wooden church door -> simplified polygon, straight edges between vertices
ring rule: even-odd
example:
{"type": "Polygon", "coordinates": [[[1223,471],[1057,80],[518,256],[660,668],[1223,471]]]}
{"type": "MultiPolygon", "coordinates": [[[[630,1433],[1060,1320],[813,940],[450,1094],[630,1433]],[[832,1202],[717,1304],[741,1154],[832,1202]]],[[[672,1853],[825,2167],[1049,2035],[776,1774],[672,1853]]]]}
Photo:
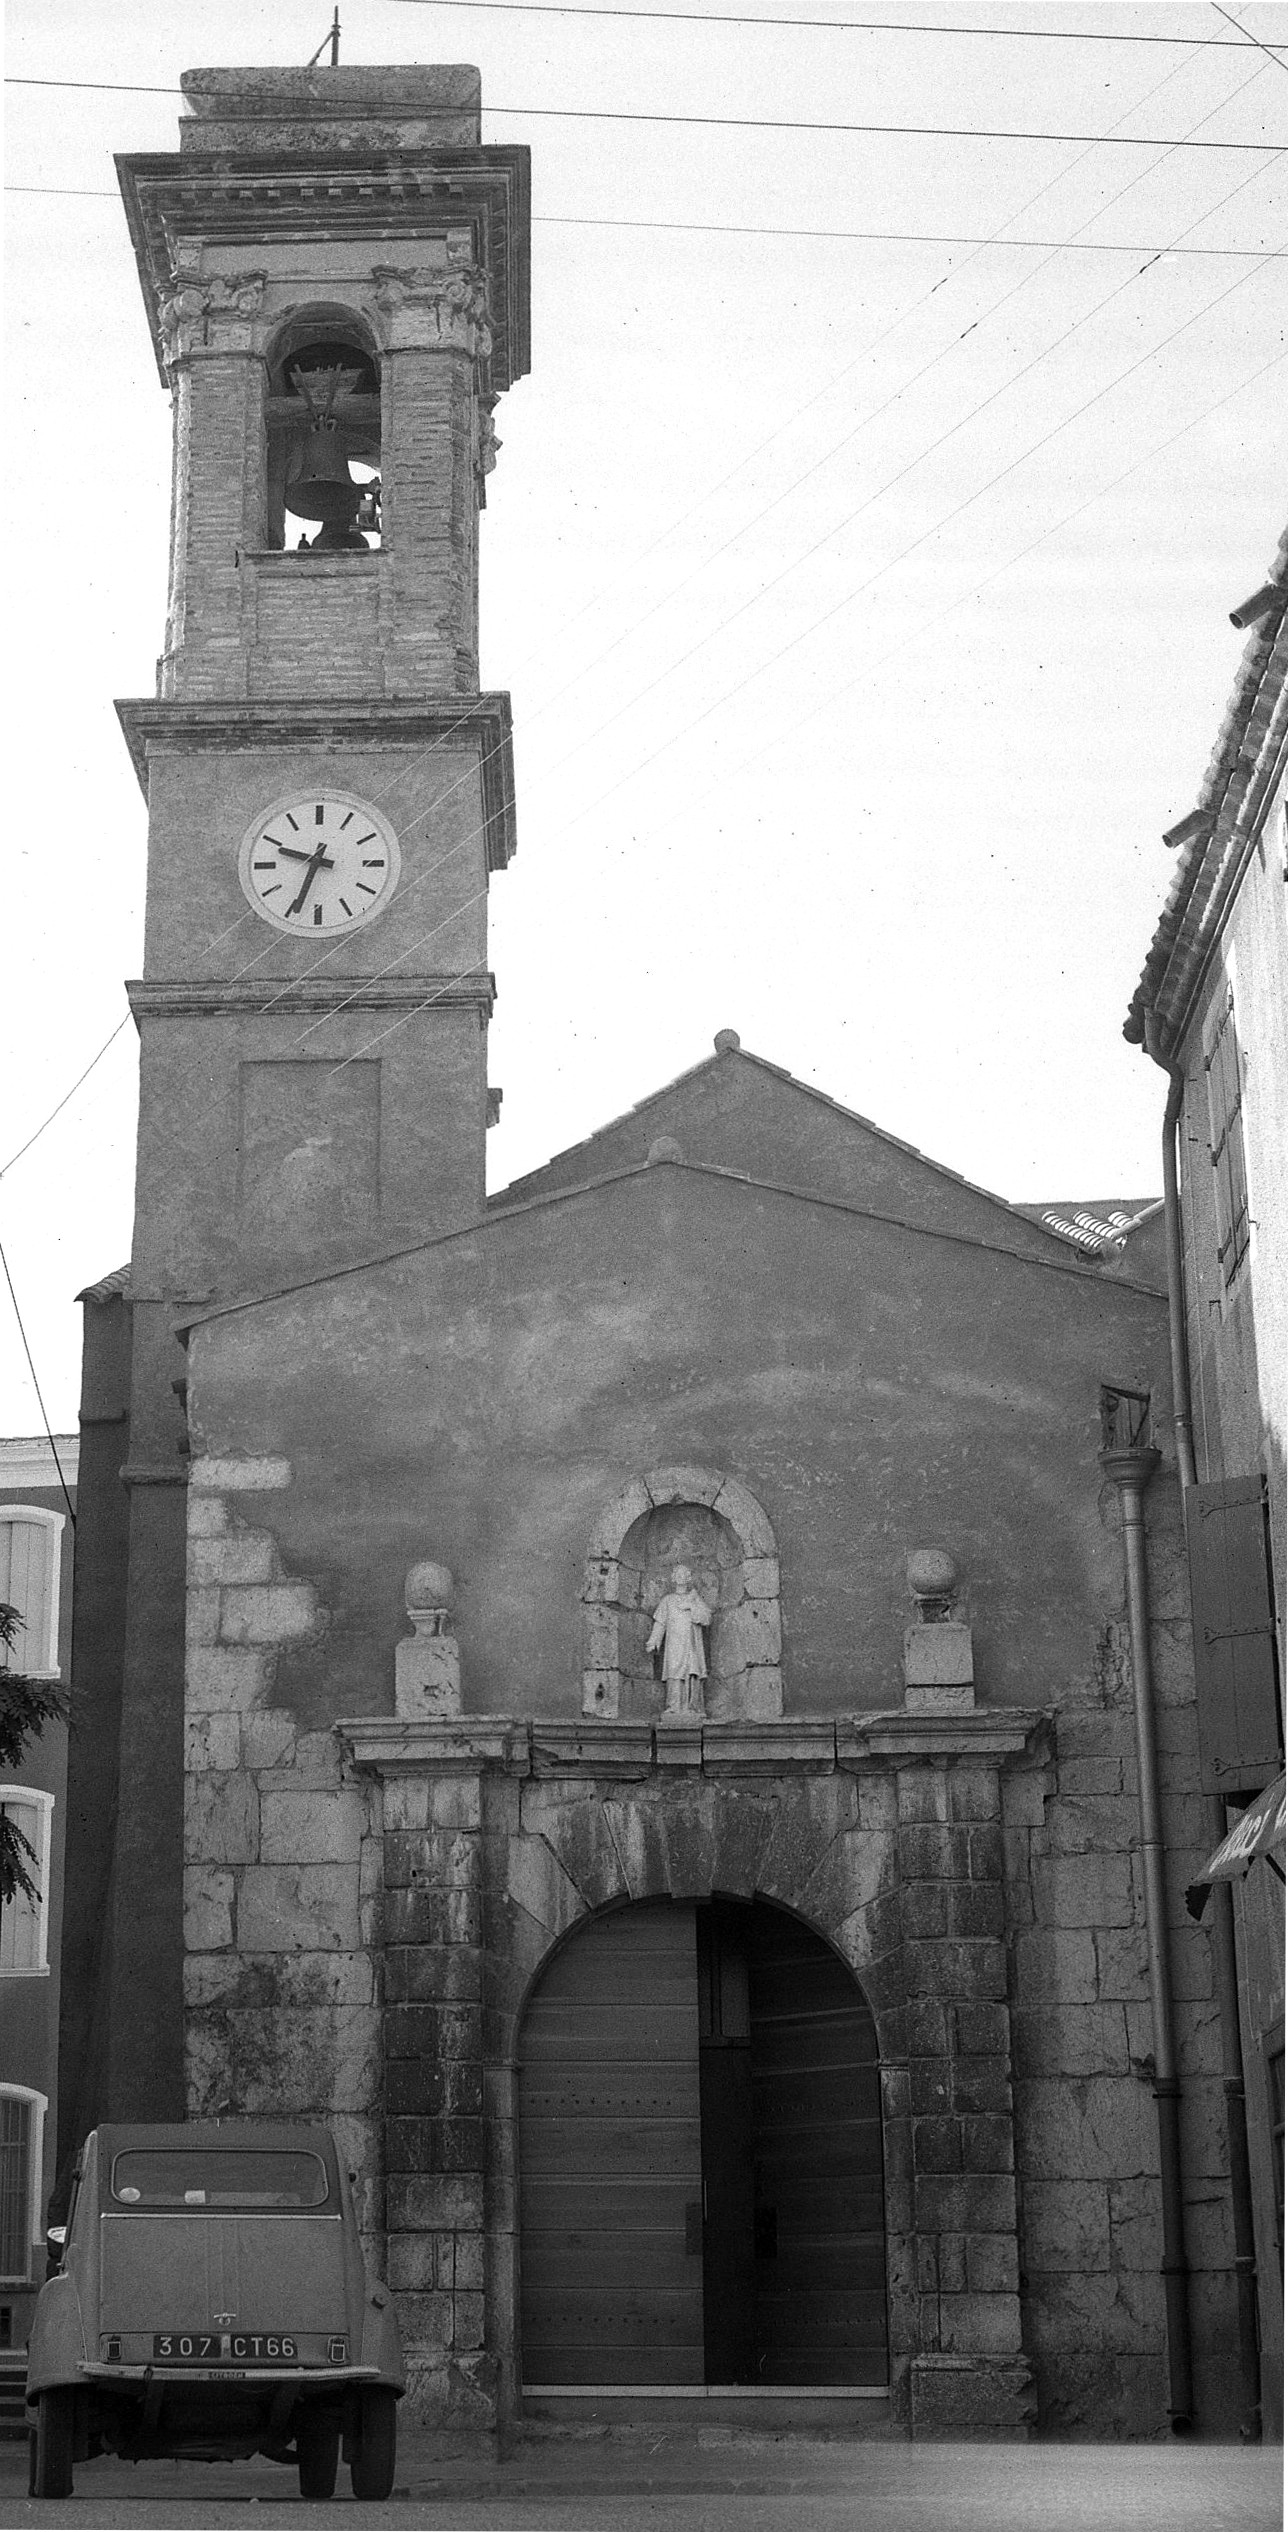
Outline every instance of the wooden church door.
{"type": "Polygon", "coordinates": [[[873,2018],[846,1967],[810,1929],[765,1903],[639,1903],[593,1921],[558,1954],[532,1997],[521,2041],[519,2104],[523,2377],[528,2386],[879,2386],[887,2380],[884,2227],[878,2062],[873,2018]]]}
{"type": "Polygon", "coordinates": [[[693,1909],[668,1902],[638,1904],[595,1920],[555,1957],[530,2004],[523,2031],[519,2092],[523,2370],[526,2383],[552,2385],[690,2385],[703,2383],[702,2192],[697,1989],[693,1909]]]}

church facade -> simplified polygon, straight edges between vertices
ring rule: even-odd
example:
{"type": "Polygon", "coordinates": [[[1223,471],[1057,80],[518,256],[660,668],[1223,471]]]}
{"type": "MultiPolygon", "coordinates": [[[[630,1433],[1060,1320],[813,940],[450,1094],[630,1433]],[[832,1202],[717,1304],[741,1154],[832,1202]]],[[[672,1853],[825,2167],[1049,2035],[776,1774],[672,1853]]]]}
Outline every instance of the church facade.
{"type": "Polygon", "coordinates": [[[477,2426],[712,2398],[838,2421],[889,2412],[914,2434],[1145,2433],[1238,2417],[1221,2054],[1209,1937],[1183,1906],[1205,1850],[1170,1407],[1166,1289],[1151,1211],[1078,1235],[976,1189],[721,1034],[709,1059],[571,1153],[488,1201],[486,890],[515,843],[507,699],[477,689],[476,550],[496,396],[527,366],[527,153],[481,145],[474,72],[190,72],[179,156],[123,160],[122,184],[177,439],[170,611],[156,697],[120,707],[151,821],[136,1245],[129,1271],[89,1295],[77,1649],[61,2098],[65,2153],[95,2116],[322,2115],[357,2174],[373,2258],[398,2296],[419,2415],[477,2426]]]}

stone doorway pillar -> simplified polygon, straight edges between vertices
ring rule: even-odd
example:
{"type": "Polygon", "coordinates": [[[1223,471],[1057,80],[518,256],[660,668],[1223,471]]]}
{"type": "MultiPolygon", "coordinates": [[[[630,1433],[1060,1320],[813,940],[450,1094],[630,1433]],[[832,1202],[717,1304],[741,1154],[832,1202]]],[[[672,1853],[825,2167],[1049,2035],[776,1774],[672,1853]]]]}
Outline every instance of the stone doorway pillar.
{"type": "Polygon", "coordinates": [[[917,2296],[917,2349],[910,2366],[910,2420],[914,2435],[1023,2434],[1036,2414],[1030,2375],[1022,2349],[1000,1783],[998,1766],[940,1760],[903,1764],[897,1770],[897,1833],[911,2158],[908,2216],[917,2296]]]}

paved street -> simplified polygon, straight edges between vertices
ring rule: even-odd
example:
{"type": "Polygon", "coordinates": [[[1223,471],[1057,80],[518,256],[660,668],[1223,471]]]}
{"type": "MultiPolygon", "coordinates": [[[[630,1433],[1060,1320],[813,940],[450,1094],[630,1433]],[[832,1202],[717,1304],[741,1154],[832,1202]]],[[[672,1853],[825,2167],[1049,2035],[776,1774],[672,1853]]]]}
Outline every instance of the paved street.
{"type": "Polygon", "coordinates": [[[0,2444],[0,2526],[198,2527],[298,2525],[426,2527],[426,2532],[688,2532],[961,2532],[1273,2532],[1282,2523],[1282,2452],[1218,2445],[988,2447],[738,2436],[710,2428],[694,2438],[622,2437],[525,2443],[500,2462],[416,2436],[402,2443],[395,2495],[384,2505],[357,2505],[345,2494],[328,2505],[304,2507],[288,2471],[257,2464],[211,2467],[101,2462],[81,2466],[73,2500],[38,2504],[26,2496],[26,2448],[0,2444]]]}

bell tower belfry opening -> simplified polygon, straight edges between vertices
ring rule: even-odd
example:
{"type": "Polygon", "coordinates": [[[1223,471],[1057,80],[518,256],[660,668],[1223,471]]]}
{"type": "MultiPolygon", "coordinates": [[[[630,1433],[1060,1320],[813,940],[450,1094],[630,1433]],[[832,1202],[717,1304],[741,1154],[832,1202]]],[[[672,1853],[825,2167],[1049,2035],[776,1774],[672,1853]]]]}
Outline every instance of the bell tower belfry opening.
{"type": "Polygon", "coordinates": [[[500,1101],[487,1082],[487,888],[515,849],[509,697],[478,690],[478,541],[498,396],[528,368],[528,151],[481,144],[479,74],[470,67],[352,68],[190,70],[176,154],[124,156],[118,170],[157,362],[175,414],[169,589],[156,696],[117,707],[149,810],[144,974],[130,985],[141,1072],[128,1394],[119,1398],[129,1531],[114,1674],[96,1692],[104,1739],[85,1759],[84,1803],[111,1820],[114,1773],[143,1836],[105,1826],[99,1857],[70,1903],[79,1972],[64,2034],[69,2119],[183,2115],[181,2031],[185,1360],[174,1331],[198,1310],[477,1223],[485,1210],[484,1135],[500,1101]]]}

